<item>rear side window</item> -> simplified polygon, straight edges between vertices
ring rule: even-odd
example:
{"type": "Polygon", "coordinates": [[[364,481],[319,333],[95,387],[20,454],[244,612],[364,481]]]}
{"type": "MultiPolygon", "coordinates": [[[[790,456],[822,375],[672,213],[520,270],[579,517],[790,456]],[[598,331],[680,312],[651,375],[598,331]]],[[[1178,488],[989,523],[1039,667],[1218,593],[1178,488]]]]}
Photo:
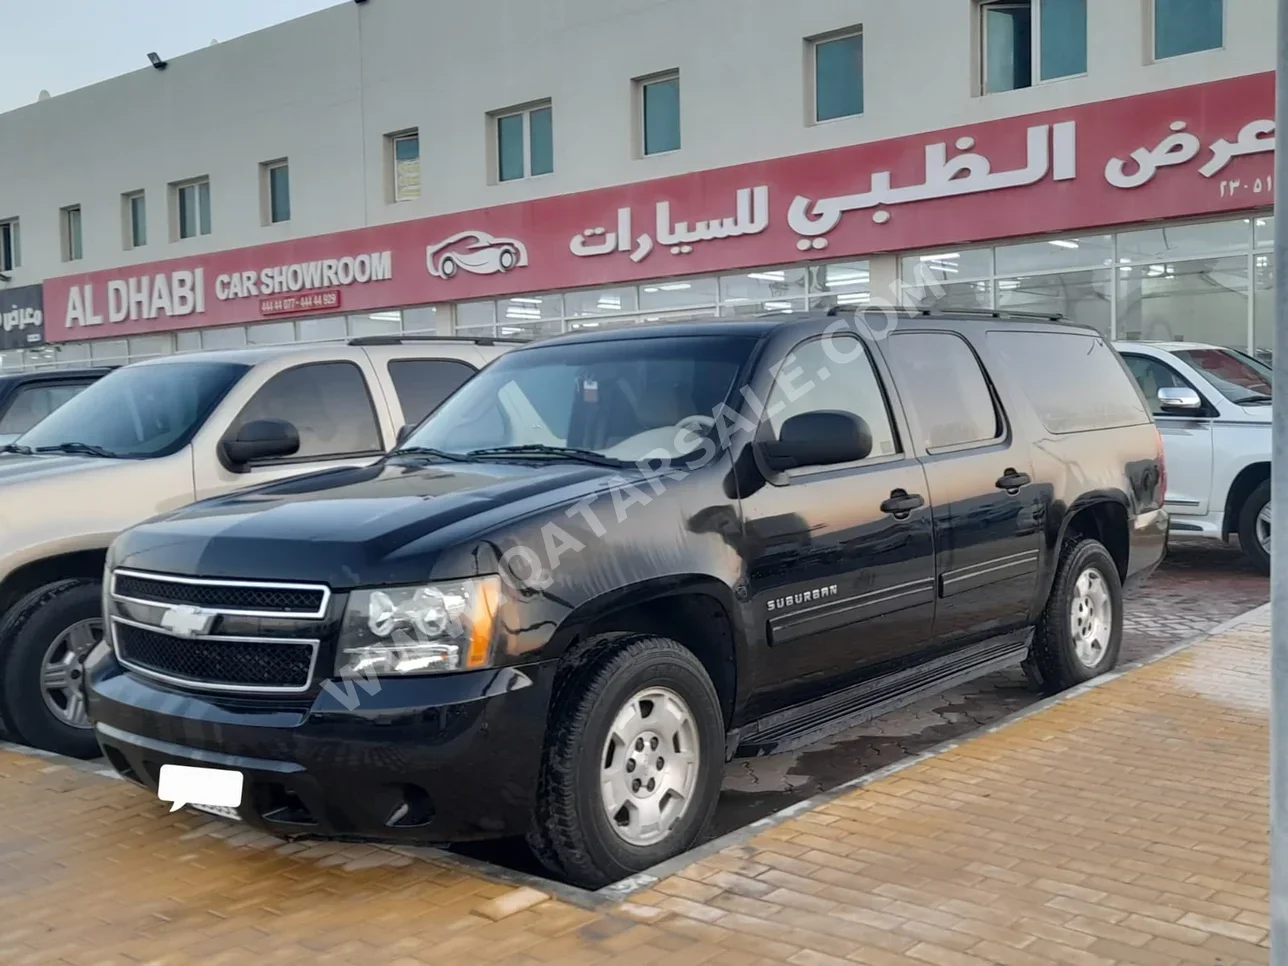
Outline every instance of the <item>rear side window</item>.
{"type": "Polygon", "coordinates": [[[425,359],[421,360],[394,360],[389,362],[388,371],[394,385],[407,425],[417,425],[457,389],[475,374],[475,369],[467,364],[456,360],[425,359]]]}
{"type": "Polygon", "coordinates": [[[993,330],[987,336],[989,347],[1020,383],[1046,429],[1056,435],[1141,424],[1149,420],[1136,385],[1111,348],[1100,338],[1091,334],[993,330]]]}
{"type": "Polygon", "coordinates": [[[899,395],[917,424],[923,448],[932,451],[993,441],[1002,435],[1001,419],[991,390],[973,350],[961,337],[950,333],[895,333],[885,343],[884,352],[894,373],[899,395]]]}
{"type": "Polygon", "coordinates": [[[0,419],[0,435],[18,435],[26,432],[81,392],[91,383],[65,383],[27,386],[18,390],[8,408],[0,419]]]}
{"type": "Polygon", "coordinates": [[[300,449],[290,460],[315,460],[334,457],[379,453],[384,449],[374,409],[362,371],[350,362],[306,364],[284,371],[271,378],[247,404],[232,427],[234,433],[247,423],[255,420],[276,419],[291,422],[299,432],[300,449]]]}

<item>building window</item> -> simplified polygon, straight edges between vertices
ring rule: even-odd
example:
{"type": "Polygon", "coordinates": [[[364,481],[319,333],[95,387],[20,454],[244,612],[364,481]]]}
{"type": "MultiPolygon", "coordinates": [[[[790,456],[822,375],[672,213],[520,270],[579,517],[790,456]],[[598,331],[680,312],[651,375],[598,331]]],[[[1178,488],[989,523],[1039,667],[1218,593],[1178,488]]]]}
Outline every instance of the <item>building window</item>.
{"type": "Polygon", "coordinates": [[[390,136],[389,140],[392,169],[392,198],[395,203],[418,199],[421,195],[421,166],[419,137],[418,130],[390,136]]]}
{"type": "Polygon", "coordinates": [[[1036,82],[1084,74],[1087,70],[1087,23],[1086,0],[989,0],[979,5],[982,43],[983,93],[997,93],[1031,87],[1036,82]]]}
{"type": "Polygon", "coordinates": [[[83,256],[82,235],[82,212],[80,206],[71,206],[61,210],[61,236],[63,260],[67,262],[81,260],[83,256]]]}
{"type": "Polygon", "coordinates": [[[211,234],[211,204],[210,183],[208,178],[173,186],[176,229],[178,239],[187,239],[211,234]]]}
{"type": "Polygon", "coordinates": [[[1206,50],[1222,48],[1224,41],[1224,0],[1153,0],[1154,52],[1155,60],[1206,50]]]}
{"type": "Polygon", "coordinates": [[[547,102],[540,105],[494,116],[498,181],[504,182],[550,174],[554,171],[552,106],[547,102]]]}
{"type": "Polygon", "coordinates": [[[133,249],[147,246],[147,231],[146,202],[144,192],[140,191],[123,195],[124,235],[127,249],[133,249]]]}
{"type": "Polygon", "coordinates": [[[0,221],[0,271],[9,272],[19,267],[21,263],[19,240],[19,223],[17,219],[0,221]]]}
{"type": "Polygon", "coordinates": [[[814,88],[814,121],[819,122],[863,114],[864,107],[863,72],[863,37],[861,29],[809,40],[813,58],[814,88]]]}
{"type": "Polygon", "coordinates": [[[637,81],[640,92],[640,106],[642,121],[642,154],[647,156],[679,150],[681,146],[680,99],[680,79],[677,71],[637,81]]]}
{"type": "Polygon", "coordinates": [[[290,179],[288,162],[284,160],[265,163],[261,165],[261,185],[263,205],[264,224],[276,224],[291,221],[290,179]]]}

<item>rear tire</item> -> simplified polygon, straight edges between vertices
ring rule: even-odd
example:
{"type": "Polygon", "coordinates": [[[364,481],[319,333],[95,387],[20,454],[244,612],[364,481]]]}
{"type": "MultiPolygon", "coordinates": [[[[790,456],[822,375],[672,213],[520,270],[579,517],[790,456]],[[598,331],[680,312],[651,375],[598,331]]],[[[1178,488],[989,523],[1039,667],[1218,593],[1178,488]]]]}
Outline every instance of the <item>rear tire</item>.
{"type": "Polygon", "coordinates": [[[84,633],[95,621],[98,625],[97,640],[101,640],[102,614],[100,581],[80,579],[60,581],[37,589],[14,605],[0,622],[0,726],[11,738],[36,748],[80,759],[98,758],[101,753],[92,727],[86,719],[81,726],[74,726],[58,711],[73,713],[67,694],[77,693],[83,682],[82,660],[93,647],[84,633]],[[51,690],[51,699],[46,699],[47,664],[54,668],[65,665],[66,689],[51,690]],[[58,660],[69,647],[78,654],[66,653],[66,662],[58,660]]]}
{"type": "Polygon", "coordinates": [[[598,888],[639,872],[686,851],[697,841],[716,807],[724,765],[725,728],[719,698],[701,662],[677,641],[645,635],[610,635],[592,642],[565,676],[553,699],[529,845],[554,876],[584,888],[598,888]]]}
{"type": "Polygon", "coordinates": [[[1259,571],[1265,574],[1270,574],[1270,542],[1271,536],[1269,515],[1271,504],[1271,483],[1268,479],[1262,483],[1249,495],[1240,511],[1238,531],[1241,549],[1259,571]]]}
{"type": "Polygon", "coordinates": [[[1121,648],[1122,626],[1122,589],[1116,562],[1099,541],[1074,537],[1066,540],[1053,586],[1041,619],[1036,629],[1029,659],[1047,693],[1054,694],[1102,675],[1116,666],[1121,648]]]}

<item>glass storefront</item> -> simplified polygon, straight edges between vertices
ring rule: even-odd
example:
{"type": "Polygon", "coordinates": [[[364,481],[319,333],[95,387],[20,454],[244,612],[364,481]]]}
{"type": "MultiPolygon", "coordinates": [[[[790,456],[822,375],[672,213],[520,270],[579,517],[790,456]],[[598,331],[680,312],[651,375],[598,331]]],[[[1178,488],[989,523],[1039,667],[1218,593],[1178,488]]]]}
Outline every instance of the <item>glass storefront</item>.
{"type": "MultiPolygon", "coordinates": [[[[1004,310],[1060,315],[1093,326],[1110,338],[1212,342],[1269,357],[1273,336],[1273,215],[1193,223],[1174,223],[1113,233],[1085,232],[1002,245],[904,254],[897,260],[904,304],[925,308],[1004,310]]],[[[687,318],[737,318],[843,306],[862,308],[872,297],[870,261],[849,261],[761,268],[720,275],[680,277],[605,288],[548,293],[329,317],[273,321],[78,343],[0,353],[0,365],[5,371],[53,366],[118,365],[178,352],[301,343],[337,342],[364,336],[455,333],[466,336],[539,337],[687,318]]]]}
{"type": "Polygon", "coordinates": [[[999,309],[1061,315],[1095,327],[1112,339],[1209,342],[1269,356],[1273,337],[1273,215],[1255,217],[1160,226],[1109,234],[1071,235],[987,248],[914,254],[901,257],[900,273],[906,302],[921,307],[999,309]]]}
{"type": "Polygon", "coordinates": [[[768,268],[718,276],[694,276],[647,282],[638,285],[514,297],[457,304],[454,331],[462,335],[544,336],[581,331],[620,328],[637,324],[684,318],[757,316],[839,305],[863,305],[870,297],[870,274],[868,261],[847,261],[817,265],[768,268]]]}

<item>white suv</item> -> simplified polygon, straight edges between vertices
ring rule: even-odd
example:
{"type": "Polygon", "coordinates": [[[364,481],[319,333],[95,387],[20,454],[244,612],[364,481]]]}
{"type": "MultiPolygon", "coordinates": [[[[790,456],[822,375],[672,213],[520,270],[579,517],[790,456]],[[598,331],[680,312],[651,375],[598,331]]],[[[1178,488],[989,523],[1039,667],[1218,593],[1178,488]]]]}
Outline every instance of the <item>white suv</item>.
{"type": "Polygon", "coordinates": [[[1235,349],[1196,343],[1123,343],[1116,346],[1143,390],[1164,440],[1167,472],[1166,506],[1171,516],[1171,532],[1181,535],[1226,539],[1237,533],[1243,552],[1264,572],[1269,572],[1271,528],[1270,493],[1272,371],[1267,365],[1235,349]]]}

